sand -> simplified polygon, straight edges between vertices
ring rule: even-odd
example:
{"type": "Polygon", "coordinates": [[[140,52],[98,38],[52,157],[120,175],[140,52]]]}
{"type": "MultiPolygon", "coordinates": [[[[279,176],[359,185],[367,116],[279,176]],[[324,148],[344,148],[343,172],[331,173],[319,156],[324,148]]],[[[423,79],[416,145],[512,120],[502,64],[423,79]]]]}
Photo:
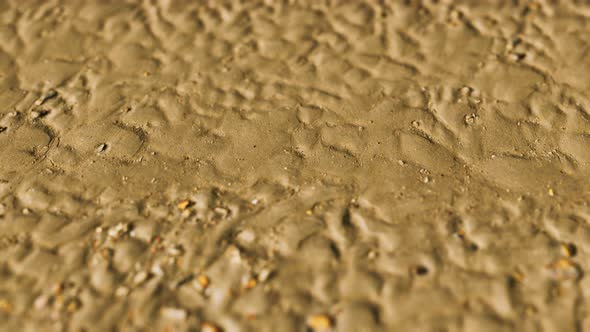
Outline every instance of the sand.
{"type": "Polygon", "coordinates": [[[0,330],[12,331],[590,331],[590,283],[584,274],[590,267],[590,4],[585,1],[272,1],[24,1],[0,1],[0,330]]]}

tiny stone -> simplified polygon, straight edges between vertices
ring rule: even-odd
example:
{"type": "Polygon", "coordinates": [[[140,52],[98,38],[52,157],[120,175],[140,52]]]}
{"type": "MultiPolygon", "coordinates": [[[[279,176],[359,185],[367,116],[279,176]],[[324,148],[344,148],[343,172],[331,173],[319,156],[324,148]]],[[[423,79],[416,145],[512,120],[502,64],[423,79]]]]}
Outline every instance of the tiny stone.
{"type": "Polygon", "coordinates": [[[100,144],[96,149],[97,154],[98,153],[102,153],[102,152],[106,151],[106,150],[108,147],[109,146],[105,143],[100,144]]]}
{"type": "Polygon", "coordinates": [[[203,290],[207,288],[209,286],[210,282],[209,278],[205,275],[202,274],[198,276],[197,280],[200,287],[203,290]]]}
{"type": "Polygon", "coordinates": [[[169,247],[167,251],[171,256],[179,256],[183,254],[184,252],[184,250],[182,246],[178,245],[174,245],[170,247],[169,247]]]}
{"type": "Polygon", "coordinates": [[[51,112],[47,110],[39,110],[37,111],[32,111],[31,114],[31,118],[34,119],[41,118],[45,116],[51,112]]]}
{"type": "Polygon", "coordinates": [[[318,315],[313,315],[308,317],[307,321],[307,325],[312,329],[315,331],[324,331],[329,329],[333,326],[332,321],[327,315],[321,314],[316,314],[318,315]]]}
{"type": "Polygon", "coordinates": [[[229,211],[227,208],[221,207],[217,207],[215,208],[214,209],[214,213],[222,219],[224,219],[229,215],[229,211]]]}
{"type": "Polygon", "coordinates": [[[109,237],[114,238],[118,238],[129,231],[129,224],[119,223],[114,227],[109,229],[108,233],[109,237]]]}
{"type": "Polygon", "coordinates": [[[201,324],[200,329],[201,327],[201,332],[220,332],[222,331],[220,328],[213,324],[211,323],[205,322],[201,324]]]}
{"type": "Polygon", "coordinates": [[[549,264],[548,268],[552,273],[554,278],[558,280],[576,280],[580,278],[583,274],[583,273],[579,265],[568,258],[561,258],[549,264]]]}
{"type": "Polygon", "coordinates": [[[569,243],[565,244],[561,244],[560,247],[562,254],[567,257],[572,257],[576,256],[577,252],[577,248],[573,243],[569,243]]]}
{"type": "Polygon", "coordinates": [[[141,271],[134,277],[133,282],[136,285],[138,285],[144,282],[148,277],[148,273],[144,272],[146,271],[141,271]]]}
{"type": "Polygon", "coordinates": [[[122,287],[117,288],[116,292],[115,290],[115,295],[118,297],[122,297],[126,296],[129,292],[129,289],[121,286],[122,287]]]}
{"type": "Polygon", "coordinates": [[[194,202],[188,199],[182,199],[177,205],[177,207],[181,210],[185,210],[191,207],[195,204],[194,202]]]}
{"type": "Polygon", "coordinates": [[[159,276],[163,276],[164,274],[164,273],[160,265],[158,264],[156,264],[152,266],[151,271],[154,275],[159,276]]]}
{"type": "Polygon", "coordinates": [[[466,123],[468,125],[473,124],[475,121],[476,115],[474,114],[469,114],[464,117],[465,124],[466,123]]]}
{"type": "Polygon", "coordinates": [[[243,288],[247,290],[250,289],[254,288],[257,284],[257,283],[256,279],[249,277],[245,277],[242,283],[243,284],[243,288]]]}
{"type": "Polygon", "coordinates": [[[243,230],[239,232],[236,237],[239,241],[246,244],[250,244],[253,243],[256,238],[256,236],[254,232],[250,230],[243,230]]]}
{"type": "Polygon", "coordinates": [[[266,269],[262,269],[258,275],[258,280],[261,282],[265,282],[269,278],[272,273],[272,270],[265,268],[266,269]]]}
{"type": "Polygon", "coordinates": [[[187,314],[185,310],[177,308],[170,307],[166,307],[161,309],[161,313],[165,318],[173,320],[182,320],[186,319],[187,314]]]}
{"type": "Polygon", "coordinates": [[[34,302],[34,307],[38,310],[42,309],[47,305],[48,301],[48,297],[45,295],[40,295],[42,296],[37,297],[34,302]]]}
{"type": "Polygon", "coordinates": [[[76,311],[81,307],[81,303],[80,300],[76,299],[71,299],[73,300],[70,300],[66,308],[67,311],[71,313],[76,311]]]}

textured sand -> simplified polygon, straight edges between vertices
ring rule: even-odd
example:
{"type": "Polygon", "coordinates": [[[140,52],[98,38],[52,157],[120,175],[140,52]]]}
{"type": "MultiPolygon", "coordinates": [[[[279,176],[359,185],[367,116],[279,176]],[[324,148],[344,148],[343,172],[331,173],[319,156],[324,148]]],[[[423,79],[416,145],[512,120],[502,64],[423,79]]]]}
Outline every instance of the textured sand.
{"type": "Polygon", "coordinates": [[[590,331],[590,278],[583,276],[590,267],[590,6],[587,1],[200,1],[22,1],[0,0],[0,329],[4,331],[387,331],[590,331]]]}

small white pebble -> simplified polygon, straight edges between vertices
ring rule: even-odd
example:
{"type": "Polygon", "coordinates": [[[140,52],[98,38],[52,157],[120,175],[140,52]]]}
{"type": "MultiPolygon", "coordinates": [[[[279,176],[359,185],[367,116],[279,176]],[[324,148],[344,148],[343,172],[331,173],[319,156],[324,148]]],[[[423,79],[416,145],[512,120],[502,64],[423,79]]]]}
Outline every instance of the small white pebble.
{"type": "Polygon", "coordinates": [[[161,276],[160,277],[164,275],[164,272],[159,264],[156,264],[152,266],[151,271],[154,275],[159,276],[161,276]]]}
{"type": "Polygon", "coordinates": [[[367,256],[369,260],[370,259],[374,259],[376,257],[377,253],[375,251],[371,250],[372,251],[369,251],[367,256]]]}
{"type": "Polygon", "coordinates": [[[227,208],[221,207],[218,207],[214,208],[214,213],[218,216],[223,219],[227,217],[228,216],[230,212],[227,208]]]}
{"type": "Polygon", "coordinates": [[[255,240],[256,236],[254,232],[250,230],[241,230],[237,235],[237,239],[242,242],[248,244],[252,243],[255,240]]]}
{"type": "Polygon", "coordinates": [[[183,246],[177,245],[172,245],[174,246],[170,246],[167,250],[168,254],[172,256],[178,256],[182,255],[184,251],[182,247],[183,246]]]}
{"type": "Polygon", "coordinates": [[[144,271],[141,271],[134,277],[133,282],[136,285],[138,285],[142,283],[147,279],[148,275],[149,274],[144,271]]]}
{"type": "Polygon", "coordinates": [[[258,279],[260,282],[264,282],[264,281],[268,280],[272,272],[272,270],[268,268],[265,268],[261,270],[258,275],[258,279]]]}
{"type": "Polygon", "coordinates": [[[126,296],[129,292],[129,289],[125,287],[121,286],[116,289],[115,294],[118,297],[122,297],[126,296]]]}
{"type": "Polygon", "coordinates": [[[42,296],[37,297],[34,302],[34,307],[38,310],[42,309],[47,305],[48,301],[48,297],[45,295],[40,295],[42,296]]]}
{"type": "Polygon", "coordinates": [[[187,315],[185,310],[177,308],[169,307],[165,307],[161,309],[161,312],[162,316],[168,319],[173,320],[185,320],[187,315]]]}

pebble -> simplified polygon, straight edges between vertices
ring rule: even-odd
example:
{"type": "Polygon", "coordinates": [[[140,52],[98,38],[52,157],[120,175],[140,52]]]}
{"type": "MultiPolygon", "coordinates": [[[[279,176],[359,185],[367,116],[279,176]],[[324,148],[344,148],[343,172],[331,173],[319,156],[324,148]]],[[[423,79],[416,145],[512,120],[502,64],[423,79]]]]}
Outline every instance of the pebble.
{"type": "Polygon", "coordinates": [[[69,301],[66,307],[66,310],[70,313],[72,313],[76,311],[80,308],[82,304],[80,300],[76,298],[74,298],[69,301]]]}
{"type": "Polygon", "coordinates": [[[228,216],[230,212],[229,209],[222,207],[216,207],[215,209],[214,207],[214,212],[220,219],[224,219],[228,216]]]}
{"type": "Polygon", "coordinates": [[[460,94],[464,96],[466,96],[471,92],[471,88],[466,86],[460,89],[460,94]]]}
{"type": "Polygon", "coordinates": [[[475,123],[476,115],[472,113],[472,114],[465,115],[464,120],[465,124],[470,125],[475,123]]]}
{"type": "Polygon", "coordinates": [[[309,328],[310,328],[314,331],[326,331],[330,329],[333,325],[332,321],[330,317],[324,314],[315,314],[317,315],[312,315],[307,318],[307,324],[309,328]]]}
{"type": "Polygon", "coordinates": [[[36,111],[32,111],[31,114],[31,118],[34,119],[42,118],[46,116],[46,115],[50,113],[50,111],[46,110],[38,110],[36,111]]]}
{"type": "Polygon", "coordinates": [[[45,295],[41,295],[35,299],[34,304],[35,309],[40,310],[46,307],[49,298],[45,295]]]}
{"type": "Polygon", "coordinates": [[[572,257],[576,256],[577,252],[577,248],[573,243],[569,243],[565,244],[565,243],[560,245],[561,251],[563,255],[564,256],[568,257],[572,257]]]}
{"type": "Polygon", "coordinates": [[[187,314],[185,310],[179,308],[169,307],[165,307],[161,309],[161,312],[162,316],[168,319],[173,320],[185,320],[187,316],[187,314]]]}
{"type": "Polygon", "coordinates": [[[268,268],[265,268],[261,270],[258,275],[258,279],[260,282],[264,282],[267,280],[268,280],[272,273],[272,270],[268,268]]]}
{"type": "Polygon", "coordinates": [[[205,322],[201,324],[200,329],[201,327],[201,332],[219,332],[223,331],[217,326],[211,323],[205,322]]]}
{"type": "Polygon", "coordinates": [[[197,281],[199,286],[201,290],[205,290],[209,286],[210,282],[209,278],[205,275],[202,274],[198,276],[197,281]]]}
{"type": "Polygon", "coordinates": [[[181,210],[185,210],[191,207],[195,204],[194,202],[188,199],[182,199],[177,205],[177,207],[181,210]]]}
{"type": "Polygon", "coordinates": [[[548,265],[549,270],[551,271],[554,278],[561,281],[568,280],[575,280],[579,279],[582,275],[582,271],[578,264],[572,261],[568,258],[560,258],[548,265]]]}
{"type": "Polygon", "coordinates": [[[516,271],[510,275],[510,280],[514,283],[519,283],[523,281],[524,279],[524,275],[520,272],[516,271]]]}
{"type": "Polygon", "coordinates": [[[237,234],[236,238],[240,243],[245,244],[251,244],[255,241],[256,237],[256,234],[251,230],[242,230],[237,234]]]}
{"type": "Polygon", "coordinates": [[[251,277],[245,277],[242,283],[243,284],[243,288],[247,290],[254,288],[257,284],[257,280],[251,277]]]}
{"type": "Polygon", "coordinates": [[[114,227],[109,229],[108,234],[109,237],[116,239],[120,237],[124,234],[129,231],[129,224],[123,223],[119,223],[114,227]]]}
{"type": "Polygon", "coordinates": [[[96,152],[99,153],[101,153],[107,150],[108,146],[106,143],[104,143],[100,144],[96,149],[96,152]]]}
{"type": "Polygon", "coordinates": [[[134,277],[133,282],[135,286],[139,285],[145,281],[148,277],[149,275],[147,272],[143,271],[141,271],[134,277]]]}
{"type": "Polygon", "coordinates": [[[118,297],[123,297],[129,294],[129,289],[125,287],[121,286],[116,289],[115,294],[118,297]]]}
{"type": "Polygon", "coordinates": [[[164,272],[159,264],[154,264],[151,269],[151,273],[152,273],[156,276],[160,277],[164,275],[164,272]]]}
{"type": "Polygon", "coordinates": [[[169,255],[174,256],[179,256],[183,254],[184,252],[184,250],[182,246],[180,245],[173,245],[169,247],[168,247],[167,251],[169,255]]]}

